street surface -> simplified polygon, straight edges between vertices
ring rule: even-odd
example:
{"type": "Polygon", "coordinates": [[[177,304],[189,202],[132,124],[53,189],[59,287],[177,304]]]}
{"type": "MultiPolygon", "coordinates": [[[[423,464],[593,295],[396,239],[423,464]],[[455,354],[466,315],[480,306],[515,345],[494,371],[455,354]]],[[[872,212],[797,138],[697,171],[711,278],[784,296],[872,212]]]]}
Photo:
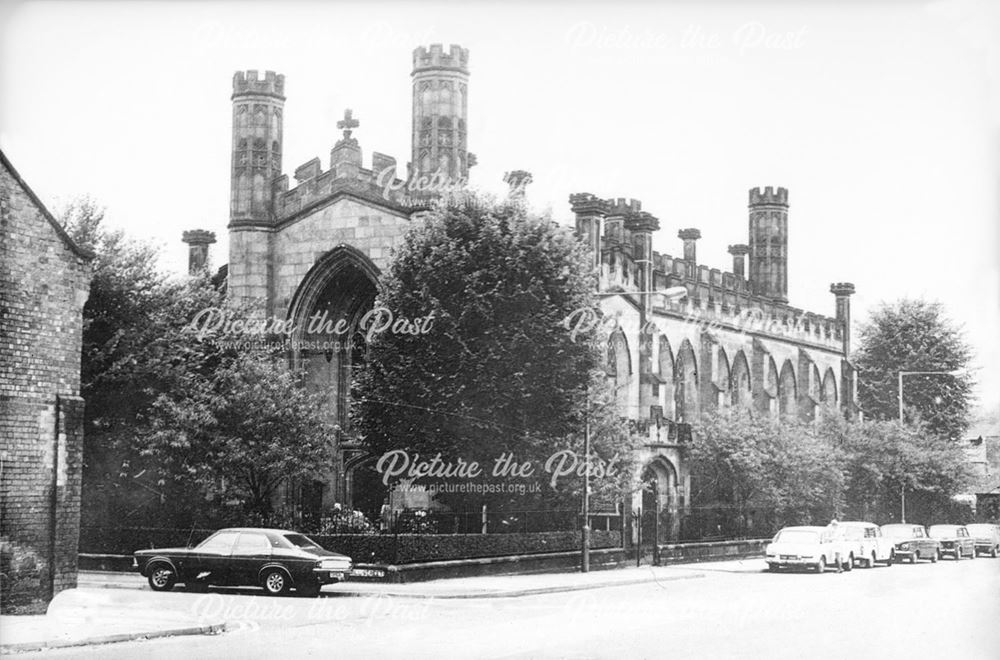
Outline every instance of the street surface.
{"type": "Polygon", "coordinates": [[[706,577],[564,593],[506,598],[449,600],[374,597],[266,598],[251,591],[203,593],[124,591],[147,607],[168,611],[185,610],[210,617],[222,614],[234,629],[221,635],[180,637],[20,654],[24,658],[291,658],[304,657],[372,658],[787,658],[887,659],[948,658],[971,660],[1000,658],[1000,560],[983,559],[906,564],[842,573],[766,573],[761,559],[680,566],[676,570],[705,572],[706,577]]]}

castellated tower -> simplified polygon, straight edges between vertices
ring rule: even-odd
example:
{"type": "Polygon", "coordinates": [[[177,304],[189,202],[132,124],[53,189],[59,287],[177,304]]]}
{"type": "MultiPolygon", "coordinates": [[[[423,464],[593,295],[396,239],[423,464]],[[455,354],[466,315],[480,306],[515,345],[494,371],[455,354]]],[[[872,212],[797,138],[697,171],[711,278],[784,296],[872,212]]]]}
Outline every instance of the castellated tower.
{"type": "Polygon", "coordinates": [[[270,223],[272,216],[272,180],[281,174],[282,128],[282,114],[284,102],[284,76],[267,71],[263,80],[258,79],[258,71],[236,72],[233,79],[233,94],[231,208],[230,218],[232,223],[270,223]]]}
{"type": "Polygon", "coordinates": [[[441,44],[433,44],[430,48],[420,47],[414,50],[412,78],[413,91],[411,172],[413,176],[429,176],[439,171],[451,180],[464,179],[468,176],[468,168],[475,163],[474,157],[467,150],[467,136],[468,50],[453,43],[446,54],[441,44]]]}
{"type": "Polygon", "coordinates": [[[781,303],[788,303],[787,289],[788,203],[788,190],[780,187],[775,190],[771,187],[766,187],[762,192],[760,188],[749,189],[749,280],[753,293],[781,303]]]}
{"type": "Polygon", "coordinates": [[[233,79],[232,162],[231,168],[230,249],[228,282],[230,299],[235,303],[255,300],[266,301],[270,277],[269,228],[274,218],[273,199],[274,195],[273,180],[282,174],[282,119],[284,100],[284,76],[268,70],[261,80],[257,71],[236,72],[233,79]]]}

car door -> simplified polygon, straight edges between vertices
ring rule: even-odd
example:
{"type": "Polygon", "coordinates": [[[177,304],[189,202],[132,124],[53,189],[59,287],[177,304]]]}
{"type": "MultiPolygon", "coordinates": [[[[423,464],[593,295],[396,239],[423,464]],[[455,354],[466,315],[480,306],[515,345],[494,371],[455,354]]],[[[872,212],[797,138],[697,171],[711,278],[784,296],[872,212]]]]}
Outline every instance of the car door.
{"type": "Polygon", "coordinates": [[[257,577],[260,570],[271,558],[271,542],[263,532],[241,532],[233,550],[230,562],[230,580],[231,584],[256,586],[258,582],[257,577]]]}
{"type": "Polygon", "coordinates": [[[187,573],[190,578],[202,581],[211,584],[226,584],[229,578],[228,569],[228,564],[233,547],[239,535],[236,531],[221,531],[212,536],[194,549],[190,558],[187,573]]]}

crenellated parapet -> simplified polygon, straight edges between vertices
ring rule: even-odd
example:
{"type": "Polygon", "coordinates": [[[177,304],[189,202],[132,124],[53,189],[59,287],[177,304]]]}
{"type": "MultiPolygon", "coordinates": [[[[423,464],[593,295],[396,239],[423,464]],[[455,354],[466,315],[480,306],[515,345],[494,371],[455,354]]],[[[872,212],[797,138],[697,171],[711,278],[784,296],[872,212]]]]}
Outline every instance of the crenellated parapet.
{"type": "Polygon", "coordinates": [[[371,168],[366,168],[353,158],[332,162],[330,169],[323,172],[319,158],[314,158],[295,169],[296,186],[290,188],[287,174],[274,179],[274,212],[277,224],[289,220],[310,209],[317,207],[338,194],[345,193],[360,197],[371,202],[409,212],[422,206],[410,186],[396,176],[396,159],[374,151],[371,160],[371,168]]]}
{"type": "MultiPolygon", "coordinates": [[[[577,223],[577,235],[584,238],[595,254],[595,265],[599,270],[600,290],[633,297],[636,304],[654,314],[678,315],[692,322],[802,342],[820,348],[841,352],[849,340],[845,322],[848,313],[844,300],[854,290],[851,284],[833,284],[830,289],[837,295],[838,318],[813,313],[788,305],[787,301],[769,291],[767,296],[755,289],[747,273],[746,260],[753,250],[748,243],[730,244],[728,251],[733,257],[733,272],[698,263],[694,246],[701,235],[700,229],[689,227],[680,229],[677,234],[684,246],[682,258],[652,250],[652,236],[660,227],[660,220],[643,209],[640,200],[621,198],[605,199],[590,193],[577,193],[570,196],[569,201],[577,223]],[[674,287],[684,287],[689,293],[680,298],[656,294],[674,287]]],[[[787,212],[788,193],[786,189],[766,187],[750,190],[751,208],[773,205],[783,214],[787,212]]]]}
{"type": "Polygon", "coordinates": [[[233,98],[244,95],[251,95],[272,96],[284,100],[284,90],[285,76],[271,71],[266,71],[263,78],[259,77],[258,71],[253,70],[235,72],[233,79],[233,98]]]}
{"type": "Polygon", "coordinates": [[[438,69],[453,70],[468,74],[469,50],[455,44],[449,45],[449,50],[445,52],[442,44],[433,44],[428,47],[417,47],[413,52],[413,71],[421,71],[429,69],[438,69]]]}

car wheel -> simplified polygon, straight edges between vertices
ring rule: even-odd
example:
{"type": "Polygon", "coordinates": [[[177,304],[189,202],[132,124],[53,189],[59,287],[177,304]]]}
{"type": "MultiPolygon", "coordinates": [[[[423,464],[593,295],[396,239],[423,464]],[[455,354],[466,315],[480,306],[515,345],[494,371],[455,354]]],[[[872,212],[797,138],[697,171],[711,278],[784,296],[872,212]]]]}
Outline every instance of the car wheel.
{"type": "Polygon", "coordinates": [[[940,550],[935,550],[931,557],[931,561],[932,563],[936,563],[940,557],[940,550]]]}
{"type": "Polygon", "coordinates": [[[285,572],[279,569],[270,569],[263,574],[261,581],[263,588],[268,595],[277,596],[283,595],[287,593],[290,587],[289,580],[285,572]]]}
{"type": "Polygon", "coordinates": [[[825,557],[821,557],[816,567],[816,573],[820,574],[824,573],[826,569],[826,564],[825,557]]]}
{"type": "Polygon", "coordinates": [[[894,552],[891,552],[885,563],[887,567],[892,566],[895,561],[895,559],[894,552]]]}
{"type": "Polygon", "coordinates": [[[843,566],[843,571],[852,571],[854,564],[854,557],[852,552],[848,558],[847,562],[843,566]]]}
{"type": "Polygon", "coordinates": [[[977,553],[975,548],[973,547],[972,551],[970,555],[970,559],[976,559],[977,557],[977,553]]]}
{"type": "Polygon", "coordinates": [[[176,583],[176,576],[171,566],[162,562],[151,567],[148,577],[149,586],[155,591],[170,591],[176,583]]]}
{"type": "Polygon", "coordinates": [[[991,558],[997,558],[998,554],[998,547],[994,546],[991,550],[990,554],[991,558]]]}
{"type": "Polygon", "coordinates": [[[960,549],[956,549],[952,552],[955,561],[959,561],[962,559],[962,555],[960,549]]]}
{"type": "Polygon", "coordinates": [[[767,566],[767,570],[770,572],[776,572],[778,571],[778,567],[776,564],[772,563],[768,563],[767,566]]]}
{"type": "Polygon", "coordinates": [[[866,559],[865,568],[874,568],[876,563],[876,556],[873,550],[870,557],[866,559]]]}

